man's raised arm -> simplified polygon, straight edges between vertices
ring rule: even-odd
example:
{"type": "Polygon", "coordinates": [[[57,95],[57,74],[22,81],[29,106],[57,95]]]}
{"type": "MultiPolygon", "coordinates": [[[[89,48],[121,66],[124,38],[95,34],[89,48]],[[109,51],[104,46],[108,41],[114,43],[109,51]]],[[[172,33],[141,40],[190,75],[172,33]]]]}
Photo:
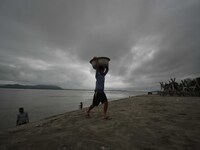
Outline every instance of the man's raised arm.
{"type": "Polygon", "coordinates": [[[109,68],[110,67],[106,66],[104,71],[103,74],[104,76],[108,73],[109,69],[109,68]]]}

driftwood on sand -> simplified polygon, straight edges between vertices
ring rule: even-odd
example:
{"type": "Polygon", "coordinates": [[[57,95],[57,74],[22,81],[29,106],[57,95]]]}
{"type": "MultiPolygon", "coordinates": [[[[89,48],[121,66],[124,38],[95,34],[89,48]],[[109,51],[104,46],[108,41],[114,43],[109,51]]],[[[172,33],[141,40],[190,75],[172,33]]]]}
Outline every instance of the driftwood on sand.
{"type": "Polygon", "coordinates": [[[160,94],[161,95],[165,96],[167,95],[171,95],[171,96],[175,95],[184,96],[200,96],[200,77],[193,79],[187,79],[181,80],[181,83],[176,82],[176,78],[170,80],[168,83],[160,82],[161,87],[160,94]]]}

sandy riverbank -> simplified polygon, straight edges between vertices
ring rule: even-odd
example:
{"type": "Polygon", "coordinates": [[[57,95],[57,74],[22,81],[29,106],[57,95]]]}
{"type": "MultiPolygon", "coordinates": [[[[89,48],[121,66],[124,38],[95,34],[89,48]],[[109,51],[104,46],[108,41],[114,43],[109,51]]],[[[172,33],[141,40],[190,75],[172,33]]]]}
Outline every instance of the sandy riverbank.
{"type": "Polygon", "coordinates": [[[102,120],[102,105],[92,111],[92,118],[88,119],[84,117],[86,109],[70,112],[45,119],[41,121],[18,127],[0,133],[0,149],[3,150],[74,150],[78,149],[83,150],[149,150],[170,150],[174,149],[179,150],[196,150],[200,148],[200,97],[162,97],[154,95],[149,96],[141,96],[129,98],[111,102],[109,104],[109,113],[112,118],[111,120],[102,120]]]}

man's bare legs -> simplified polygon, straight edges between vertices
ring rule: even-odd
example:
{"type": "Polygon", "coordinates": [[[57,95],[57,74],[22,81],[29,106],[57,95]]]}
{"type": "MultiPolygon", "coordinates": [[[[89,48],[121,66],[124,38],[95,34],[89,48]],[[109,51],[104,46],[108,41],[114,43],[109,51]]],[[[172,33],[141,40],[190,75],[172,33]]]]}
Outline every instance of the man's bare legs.
{"type": "Polygon", "coordinates": [[[86,114],[86,118],[87,116],[89,119],[90,115],[90,111],[95,107],[92,103],[92,106],[91,104],[86,114]]]}
{"type": "Polygon", "coordinates": [[[110,116],[107,116],[108,103],[109,102],[105,102],[104,105],[104,114],[103,118],[106,119],[110,116]]]}
{"type": "MultiPolygon", "coordinates": [[[[107,119],[110,117],[107,115],[108,103],[109,102],[105,102],[104,104],[103,113],[103,119],[107,119]]],[[[91,104],[87,112],[86,113],[86,117],[89,118],[90,116],[90,111],[95,107],[92,103],[92,106],[91,104]]]]}

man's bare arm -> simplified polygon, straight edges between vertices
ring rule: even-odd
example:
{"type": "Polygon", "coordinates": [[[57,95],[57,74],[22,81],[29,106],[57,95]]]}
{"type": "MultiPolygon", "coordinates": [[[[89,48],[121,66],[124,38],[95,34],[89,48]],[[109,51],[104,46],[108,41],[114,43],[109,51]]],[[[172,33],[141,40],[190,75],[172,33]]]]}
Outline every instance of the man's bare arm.
{"type": "Polygon", "coordinates": [[[107,74],[109,70],[109,67],[107,65],[105,72],[105,74],[107,74]]]}

